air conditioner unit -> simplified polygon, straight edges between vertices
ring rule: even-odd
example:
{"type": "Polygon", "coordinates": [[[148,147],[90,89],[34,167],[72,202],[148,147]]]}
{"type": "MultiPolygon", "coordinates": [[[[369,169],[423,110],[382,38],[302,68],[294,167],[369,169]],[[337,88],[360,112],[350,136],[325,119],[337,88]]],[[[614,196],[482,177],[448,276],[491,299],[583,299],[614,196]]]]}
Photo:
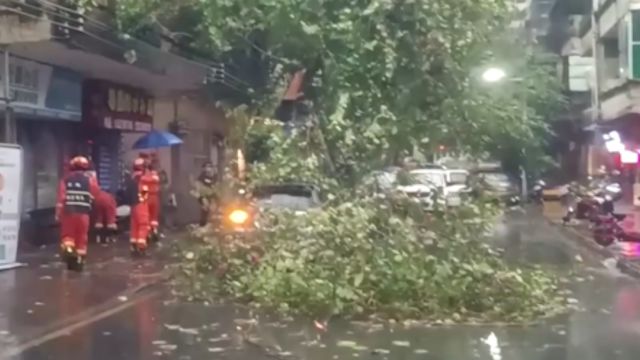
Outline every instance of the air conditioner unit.
{"type": "Polygon", "coordinates": [[[186,121],[180,120],[178,119],[173,121],[168,124],[168,130],[172,133],[180,137],[183,137],[189,134],[189,130],[188,130],[186,125],[186,121]]]}

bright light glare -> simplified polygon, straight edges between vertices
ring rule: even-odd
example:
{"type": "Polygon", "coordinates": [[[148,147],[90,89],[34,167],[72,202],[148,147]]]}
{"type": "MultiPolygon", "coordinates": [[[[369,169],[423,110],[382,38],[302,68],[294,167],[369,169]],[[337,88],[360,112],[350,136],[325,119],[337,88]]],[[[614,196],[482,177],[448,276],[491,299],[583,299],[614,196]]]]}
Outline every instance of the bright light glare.
{"type": "Polygon", "coordinates": [[[605,144],[605,146],[608,152],[610,153],[621,152],[625,150],[625,146],[622,143],[614,141],[607,141],[605,144]]]}
{"type": "Polygon", "coordinates": [[[498,82],[502,80],[506,77],[506,75],[505,71],[499,68],[489,68],[483,73],[482,77],[484,81],[491,83],[498,82]]]}
{"type": "Polygon", "coordinates": [[[244,224],[247,220],[249,216],[247,212],[243,210],[238,209],[233,211],[229,214],[229,218],[232,223],[240,225],[240,224],[244,224]]]}
{"type": "Polygon", "coordinates": [[[625,149],[620,152],[621,158],[621,162],[624,164],[634,164],[638,163],[638,153],[633,151],[630,151],[625,149]]]}

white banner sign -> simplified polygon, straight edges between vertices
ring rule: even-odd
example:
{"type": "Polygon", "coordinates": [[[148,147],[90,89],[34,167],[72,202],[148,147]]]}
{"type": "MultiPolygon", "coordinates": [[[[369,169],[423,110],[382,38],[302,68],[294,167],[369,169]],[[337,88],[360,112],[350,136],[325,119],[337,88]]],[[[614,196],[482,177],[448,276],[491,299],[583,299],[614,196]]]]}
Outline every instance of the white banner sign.
{"type": "Polygon", "coordinates": [[[16,264],[18,243],[21,215],[21,202],[23,167],[22,149],[16,145],[0,144],[0,269],[4,269],[16,264]]]}

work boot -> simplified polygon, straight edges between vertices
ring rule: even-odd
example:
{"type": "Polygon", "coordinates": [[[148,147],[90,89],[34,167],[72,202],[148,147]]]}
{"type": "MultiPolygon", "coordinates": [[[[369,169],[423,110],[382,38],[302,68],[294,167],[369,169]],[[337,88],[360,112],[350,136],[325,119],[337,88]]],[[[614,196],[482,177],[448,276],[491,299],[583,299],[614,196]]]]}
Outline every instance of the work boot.
{"type": "Polygon", "coordinates": [[[71,258],[75,258],[77,255],[76,250],[74,245],[68,244],[62,244],[61,247],[61,257],[62,261],[67,262],[71,258]]]}
{"type": "Polygon", "coordinates": [[[86,263],[86,255],[79,255],[77,258],[77,271],[83,271],[86,263]]]}
{"type": "Polygon", "coordinates": [[[131,249],[133,257],[134,256],[142,256],[146,255],[146,251],[147,247],[146,241],[142,240],[131,244],[131,249]]]}

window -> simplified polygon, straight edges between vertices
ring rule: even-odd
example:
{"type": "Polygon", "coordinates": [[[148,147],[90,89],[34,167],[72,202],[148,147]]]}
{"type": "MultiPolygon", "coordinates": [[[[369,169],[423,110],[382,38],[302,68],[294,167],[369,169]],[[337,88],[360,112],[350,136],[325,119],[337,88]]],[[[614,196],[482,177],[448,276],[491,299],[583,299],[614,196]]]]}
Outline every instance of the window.
{"type": "Polygon", "coordinates": [[[116,111],[117,109],[117,92],[115,89],[111,88],[110,90],[109,88],[108,98],[109,96],[108,101],[109,110],[112,111],[116,111]]]}
{"type": "Polygon", "coordinates": [[[154,114],[153,109],[154,111],[154,102],[152,99],[148,99],[147,104],[146,114],[149,116],[153,116],[154,114]]]}

